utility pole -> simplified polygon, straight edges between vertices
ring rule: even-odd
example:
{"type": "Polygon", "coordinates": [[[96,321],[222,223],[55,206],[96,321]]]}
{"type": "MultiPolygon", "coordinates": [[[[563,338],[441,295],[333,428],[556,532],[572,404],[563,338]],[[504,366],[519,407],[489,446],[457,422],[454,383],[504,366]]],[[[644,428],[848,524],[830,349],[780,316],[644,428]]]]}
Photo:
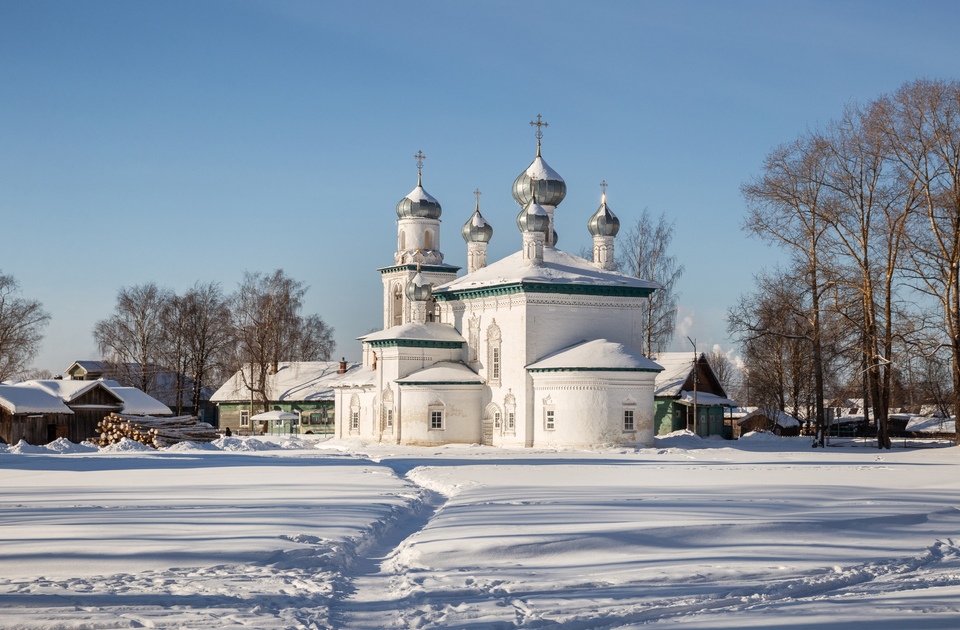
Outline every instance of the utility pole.
{"type": "Polygon", "coordinates": [[[699,435],[698,428],[697,403],[698,379],[699,374],[698,363],[698,357],[696,340],[691,340],[689,336],[687,338],[693,346],[694,350],[693,373],[693,383],[694,387],[693,394],[693,419],[694,433],[699,435]]]}

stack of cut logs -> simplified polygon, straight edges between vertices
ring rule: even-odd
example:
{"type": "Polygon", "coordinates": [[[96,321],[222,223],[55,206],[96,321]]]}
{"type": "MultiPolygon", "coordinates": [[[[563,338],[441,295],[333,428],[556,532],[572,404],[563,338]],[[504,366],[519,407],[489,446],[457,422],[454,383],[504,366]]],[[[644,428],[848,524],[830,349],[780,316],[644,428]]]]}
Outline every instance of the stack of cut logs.
{"type": "Polygon", "coordinates": [[[193,416],[164,417],[138,416],[112,413],[99,424],[100,438],[91,441],[102,447],[119,442],[125,437],[156,448],[161,448],[185,441],[200,442],[212,442],[220,437],[214,426],[204,422],[200,422],[193,416]]]}

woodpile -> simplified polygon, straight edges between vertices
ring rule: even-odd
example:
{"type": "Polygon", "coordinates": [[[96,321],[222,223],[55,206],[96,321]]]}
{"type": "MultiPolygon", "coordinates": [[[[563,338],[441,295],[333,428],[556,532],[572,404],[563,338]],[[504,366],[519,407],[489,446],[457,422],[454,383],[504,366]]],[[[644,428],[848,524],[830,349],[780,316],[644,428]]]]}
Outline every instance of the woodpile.
{"type": "Polygon", "coordinates": [[[102,447],[119,442],[125,437],[156,448],[167,447],[184,441],[199,442],[212,442],[220,437],[216,429],[208,423],[200,422],[193,416],[164,417],[138,416],[116,413],[112,413],[97,425],[100,432],[100,439],[90,440],[102,447]]]}

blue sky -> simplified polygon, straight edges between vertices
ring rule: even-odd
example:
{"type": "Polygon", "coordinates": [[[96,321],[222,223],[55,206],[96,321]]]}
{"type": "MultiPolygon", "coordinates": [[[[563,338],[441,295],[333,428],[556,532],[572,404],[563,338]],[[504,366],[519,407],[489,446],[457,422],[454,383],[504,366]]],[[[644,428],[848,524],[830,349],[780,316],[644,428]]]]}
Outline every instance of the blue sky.
{"type": "Polygon", "coordinates": [[[442,246],[447,262],[465,266],[466,249],[458,231],[473,209],[473,189],[483,190],[480,209],[495,229],[488,257],[493,261],[520,248],[510,184],[534,157],[536,141],[528,122],[541,113],[547,123],[542,155],[567,181],[568,195],[557,211],[559,246],[574,253],[590,243],[585,223],[599,204],[601,179],[608,181],[608,204],[626,225],[646,207],[675,221],[673,252],[687,269],[679,287],[683,333],[728,349],[724,311],[779,254],[742,233],[741,183],[756,175],[771,148],[839,115],[847,102],[874,98],[916,78],[957,79],[960,2],[416,2],[0,2],[0,269],[17,277],[26,296],[41,300],[53,316],[36,366],[60,373],[75,359],[99,358],[90,333],[95,321],[110,314],[118,287],[153,281],[181,291],[200,279],[233,290],[244,271],[284,270],[311,286],[305,306],[336,328],[337,355],[358,358],[356,337],[382,325],[378,268],[391,264],[396,244],[395,204],[416,185],[415,152],[425,152],[424,186],[443,206],[442,246]]]}

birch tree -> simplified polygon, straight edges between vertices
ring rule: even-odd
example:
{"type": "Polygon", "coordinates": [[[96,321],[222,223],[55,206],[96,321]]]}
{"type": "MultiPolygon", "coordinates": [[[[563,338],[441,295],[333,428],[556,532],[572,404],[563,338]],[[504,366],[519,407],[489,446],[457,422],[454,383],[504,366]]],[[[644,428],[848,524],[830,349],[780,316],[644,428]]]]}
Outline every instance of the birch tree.
{"type": "Polygon", "coordinates": [[[43,336],[43,330],[49,323],[50,315],[44,311],[40,302],[22,297],[19,284],[13,276],[0,272],[0,380],[5,380],[25,374],[29,364],[39,351],[43,336]]]}

